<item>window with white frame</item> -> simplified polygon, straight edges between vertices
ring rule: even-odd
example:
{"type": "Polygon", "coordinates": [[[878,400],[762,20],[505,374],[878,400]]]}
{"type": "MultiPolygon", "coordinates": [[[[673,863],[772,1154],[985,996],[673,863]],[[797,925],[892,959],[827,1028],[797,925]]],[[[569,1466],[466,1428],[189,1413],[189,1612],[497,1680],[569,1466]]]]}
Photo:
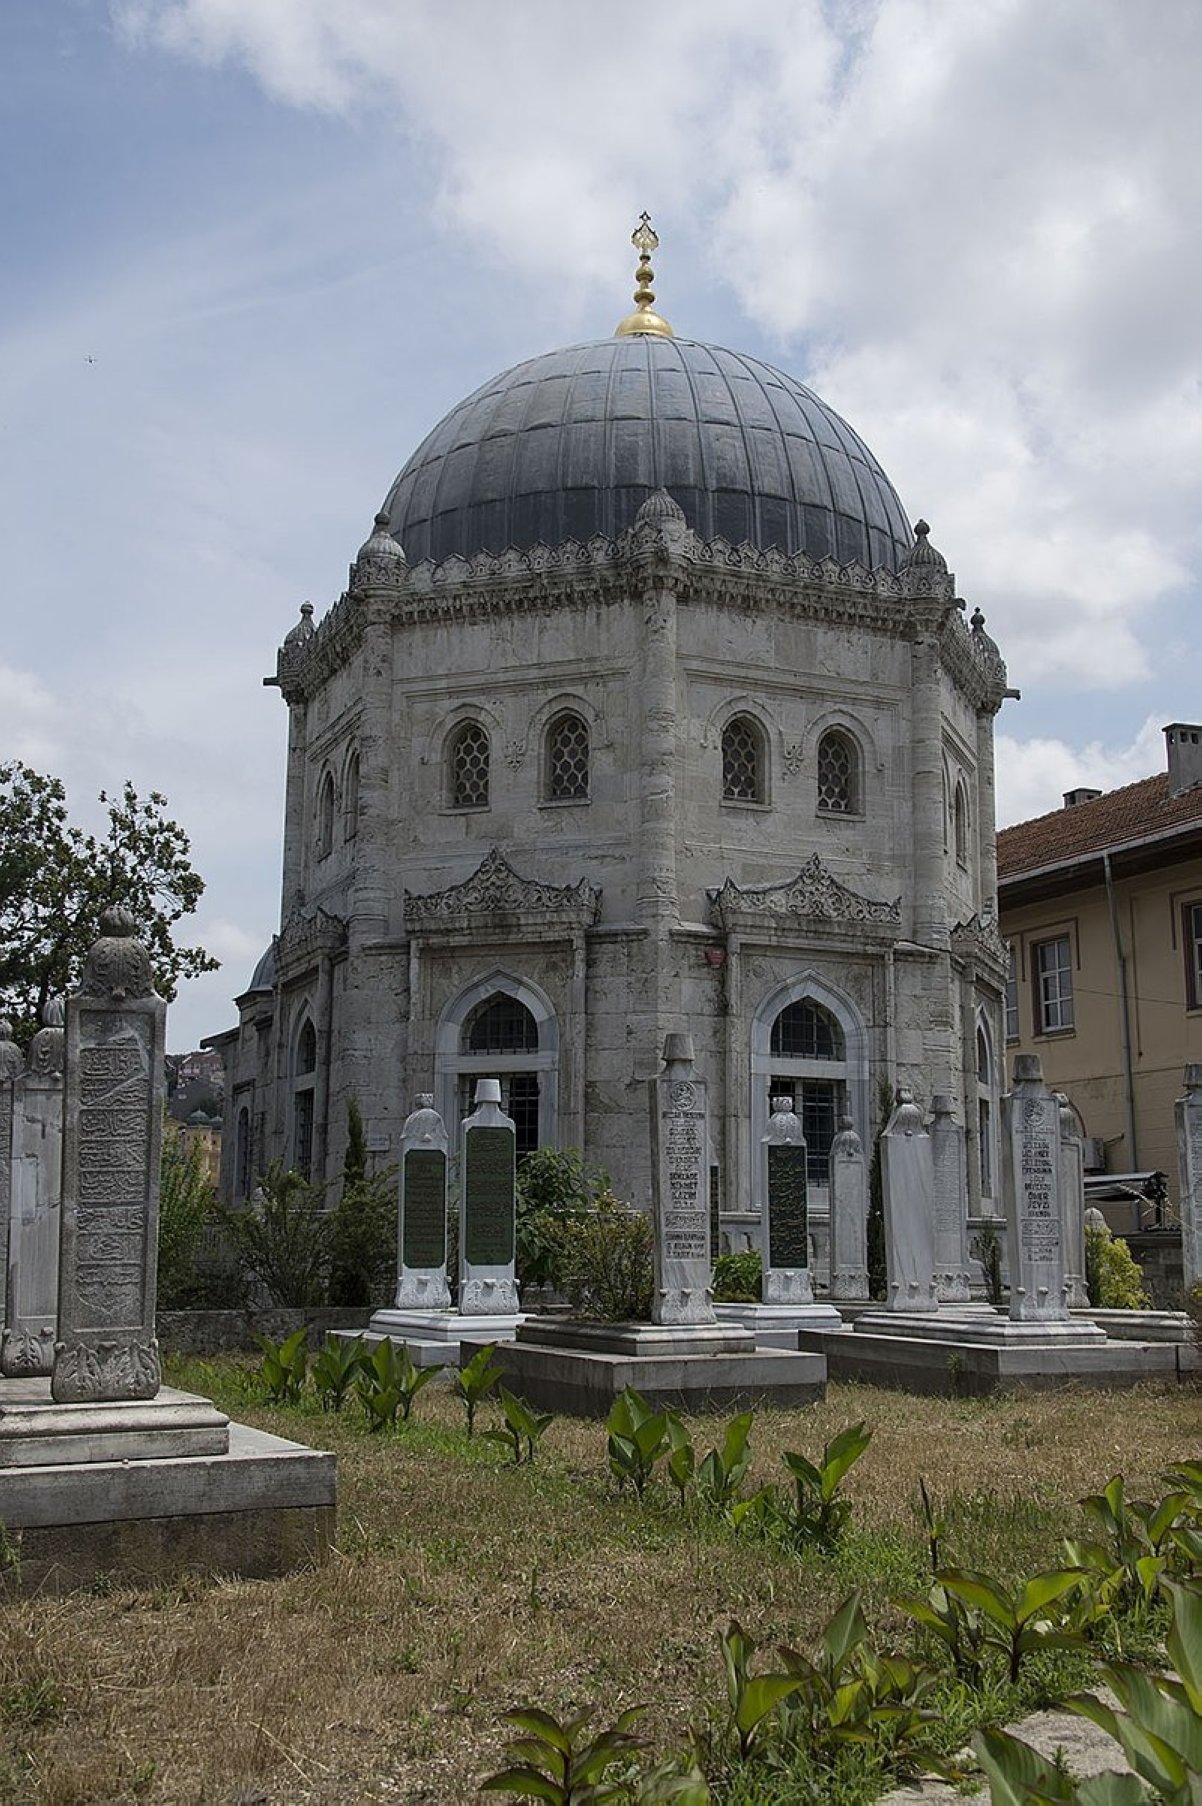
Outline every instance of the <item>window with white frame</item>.
{"type": "Polygon", "coordinates": [[[1074,1025],[1071,937],[1066,934],[1033,944],[1031,948],[1034,988],[1035,1033],[1047,1034],[1071,1031],[1074,1025]]]}
{"type": "Polygon", "coordinates": [[[1020,1033],[1019,1004],[1019,991],[1017,950],[1011,943],[1008,947],[1008,967],[1005,988],[1005,1034],[1007,1041],[1018,1040],[1020,1033]]]}

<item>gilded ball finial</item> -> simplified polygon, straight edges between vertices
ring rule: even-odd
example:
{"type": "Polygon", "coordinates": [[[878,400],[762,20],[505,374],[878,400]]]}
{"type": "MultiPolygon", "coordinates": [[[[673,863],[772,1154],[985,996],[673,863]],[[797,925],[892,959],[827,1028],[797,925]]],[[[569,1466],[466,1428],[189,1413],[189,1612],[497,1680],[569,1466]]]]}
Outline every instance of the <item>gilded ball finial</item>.
{"type": "Polygon", "coordinates": [[[652,306],[655,296],[651,285],[655,277],[650,260],[660,241],[651,224],[649,215],[645,210],[631,238],[631,243],[639,254],[634,295],[636,309],[620,322],[615,331],[615,336],[628,336],[634,334],[650,334],[662,336],[673,336],[673,329],[663,317],[653,311],[652,306]]]}

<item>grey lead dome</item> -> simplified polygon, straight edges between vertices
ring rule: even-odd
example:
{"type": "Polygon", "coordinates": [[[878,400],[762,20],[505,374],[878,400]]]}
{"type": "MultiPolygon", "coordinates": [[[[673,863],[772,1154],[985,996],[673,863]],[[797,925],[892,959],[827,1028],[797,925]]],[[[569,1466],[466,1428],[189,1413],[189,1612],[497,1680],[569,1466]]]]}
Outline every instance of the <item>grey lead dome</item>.
{"type": "Polygon", "coordinates": [[[830,407],[793,378],[747,356],[682,338],[638,335],[568,347],[525,362],[497,376],[451,410],[411,457],[384,501],[383,511],[409,562],[615,535],[632,525],[642,503],[656,490],[667,489],[699,536],[897,570],[913,542],[897,493],[862,440],[830,407]]]}

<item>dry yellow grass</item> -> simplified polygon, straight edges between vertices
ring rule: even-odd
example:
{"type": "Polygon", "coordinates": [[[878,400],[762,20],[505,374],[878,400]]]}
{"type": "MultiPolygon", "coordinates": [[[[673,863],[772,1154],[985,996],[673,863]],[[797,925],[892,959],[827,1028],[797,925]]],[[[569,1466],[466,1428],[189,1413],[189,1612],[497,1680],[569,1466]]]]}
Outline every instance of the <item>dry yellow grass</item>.
{"type": "Polygon", "coordinates": [[[1135,1490],[1151,1486],[1169,1461],[1198,1452],[1197,1392],[1063,1393],[992,1402],[926,1400],[834,1385],[825,1404],[802,1412],[760,1412],[753,1433],[757,1480],[781,1479],[780,1449],[818,1453],[825,1438],[862,1416],[874,1427],[873,1443],[849,1479],[857,1532],[840,1561],[796,1558],[681,1515],[666,1497],[646,1507],[616,1496],[606,1471],[603,1427],[560,1419],[552,1426],[533,1470],[503,1467],[499,1451],[463,1442],[461,1408],[436,1387],[421,1395],[410,1432],[370,1439],[356,1421],[234,1406],[243,1417],[340,1454],[339,1545],[327,1568],[274,1583],[187,1583],[175,1590],[8,1602],[0,1607],[0,1798],[49,1806],[88,1802],[466,1802],[501,1752],[498,1712],[518,1700],[537,1700],[555,1711],[596,1701],[606,1715],[637,1701],[653,1701],[646,1728],[663,1748],[683,1743],[689,1724],[721,1701],[716,1627],[733,1610],[760,1639],[805,1642],[851,1585],[866,1578],[873,1616],[887,1618],[887,1591],[918,1571],[922,1541],[914,1503],[920,1474],[939,1496],[977,1496],[958,1518],[959,1560],[1000,1570],[1054,1561],[1059,1537],[1073,1529],[1074,1501],[1121,1469],[1135,1490]]]}

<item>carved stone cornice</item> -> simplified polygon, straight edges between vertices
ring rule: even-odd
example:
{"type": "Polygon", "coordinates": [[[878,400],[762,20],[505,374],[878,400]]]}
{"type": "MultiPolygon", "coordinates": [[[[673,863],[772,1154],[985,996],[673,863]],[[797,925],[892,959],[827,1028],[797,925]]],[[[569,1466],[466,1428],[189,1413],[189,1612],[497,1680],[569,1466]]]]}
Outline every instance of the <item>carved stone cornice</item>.
{"type": "Polygon", "coordinates": [[[583,878],[572,886],[557,886],[521,877],[496,847],[492,848],[473,875],[461,883],[435,893],[404,892],[405,924],[410,933],[417,934],[481,927],[560,926],[581,931],[597,922],[602,891],[583,878]]]}
{"type": "MultiPolygon", "coordinates": [[[[670,584],[686,602],[691,599],[761,614],[769,611],[903,637],[939,628],[955,609],[950,577],[937,570],[904,573],[823,559],[715,539],[705,542],[676,522],[644,521],[617,536],[516,549],[398,567],[390,583],[363,589],[355,581],[317,626],[291,635],[280,652],[275,682],[289,701],[304,700],[351,657],[363,639],[366,599],[399,624],[484,619],[492,616],[547,612],[565,606],[623,603],[651,584],[670,584]]],[[[981,660],[970,656],[963,668],[979,686],[981,660]]]]}
{"type": "Polygon", "coordinates": [[[345,949],[347,942],[347,923],[341,918],[333,915],[319,906],[310,912],[296,912],[288,919],[275,939],[277,970],[282,978],[294,977],[298,971],[312,965],[321,955],[337,955],[345,949]]]}
{"type": "Polygon", "coordinates": [[[941,658],[945,669],[961,691],[974,706],[995,712],[1009,693],[1006,666],[995,643],[984,631],[984,618],[979,611],[974,613],[972,628],[965,622],[961,611],[957,609],[945,620],[940,645],[941,658]]]}
{"type": "Polygon", "coordinates": [[[962,964],[973,964],[1003,984],[1009,968],[1009,949],[1001,935],[996,920],[992,917],[975,914],[967,920],[957,924],[950,930],[949,943],[952,958],[962,964]]]}
{"type": "Polygon", "coordinates": [[[792,921],[840,926],[851,925],[891,938],[901,932],[901,900],[883,902],[870,899],[844,885],[833,875],[816,851],[794,878],[774,884],[740,887],[729,876],[720,888],[708,890],[711,916],[725,930],[785,925],[792,921]]]}

